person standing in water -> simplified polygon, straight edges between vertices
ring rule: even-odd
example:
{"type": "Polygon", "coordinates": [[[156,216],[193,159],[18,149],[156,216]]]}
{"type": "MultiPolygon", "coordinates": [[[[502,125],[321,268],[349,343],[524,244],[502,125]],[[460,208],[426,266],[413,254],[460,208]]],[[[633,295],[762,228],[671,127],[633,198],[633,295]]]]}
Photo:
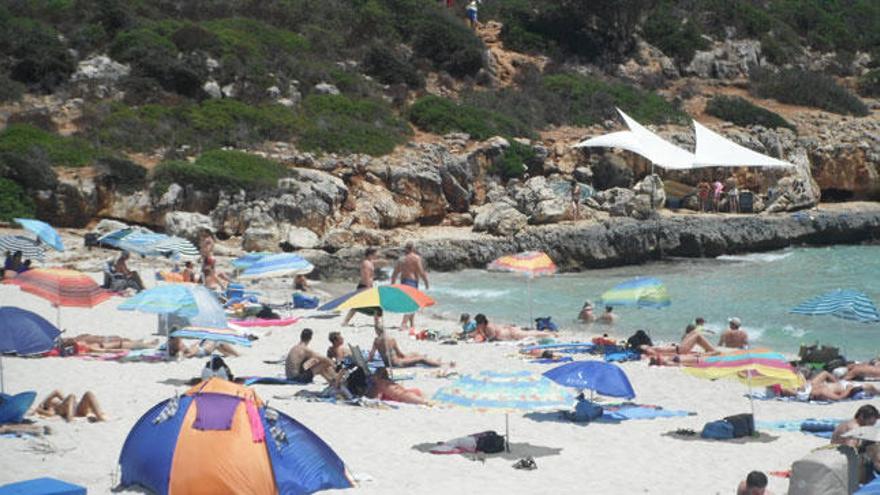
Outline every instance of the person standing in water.
{"type": "MultiPolygon", "coordinates": [[[[405,255],[398,260],[391,277],[392,284],[396,283],[399,275],[400,283],[418,289],[419,287],[419,280],[423,280],[425,284],[425,289],[429,290],[429,281],[424,267],[422,258],[416,251],[413,242],[410,241],[405,244],[405,255]]],[[[404,315],[400,326],[400,330],[414,329],[414,313],[404,315]]]]}
{"type": "MultiPolygon", "coordinates": [[[[360,280],[355,290],[360,290],[372,288],[374,283],[375,266],[374,264],[377,257],[377,252],[376,248],[370,247],[365,250],[363,259],[360,266],[360,280]]],[[[353,309],[348,312],[342,324],[344,326],[348,326],[352,318],[357,311],[353,309]]],[[[374,324],[378,324],[379,319],[379,315],[374,315],[374,324]]]]}

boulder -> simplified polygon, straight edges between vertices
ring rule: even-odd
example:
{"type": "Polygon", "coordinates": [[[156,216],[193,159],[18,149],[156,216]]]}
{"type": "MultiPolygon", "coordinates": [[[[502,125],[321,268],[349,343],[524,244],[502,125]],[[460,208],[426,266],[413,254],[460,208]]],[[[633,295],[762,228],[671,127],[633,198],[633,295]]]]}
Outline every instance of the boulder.
{"type": "Polygon", "coordinates": [[[314,85],[314,91],[318,94],[322,94],[337,95],[341,94],[340,90],[334,85],[326,82],[322,82],[314,85]]]}
{"type": "Polygon", "coordinates": [[[320,243],[320,239],[318,235],[312,231],[306,228],[294,226],[288,226],[282,230],[282,244],[286,244],[287,248],[296,250],[303,249],[313,249],[319,247],[320,243]]]}
{"type": "Polygon", "coordinates": [[[614,154],[604,153],[600,159],[592,167],[593,176],[592,181],[593,186],[599,190],[603,190],[613,188],[628,188],[632,186],[634,174],[631,168],[624,158],[619,155],[614,154]]]}
{"type": "Polygon", "coordinates": [[[761,47],[760,41],[754,40],[729,40],[721,42],[716,42],[709,50],[696,52],[693,59],[684,70],[684,74],[697,76],[701,78],[730,79],[748,78],[751,68],[762,66],[761,47]]]}
{"type": "Polygon", "coordinates": [[[105,55],[95,55],[78,63],[77,69],[71,77],[72,82],[95,80],[106,81],[117,81],[122,78],[129,75],[131,68],[128,64],[123,64],[115,61],[105,55]]]}
{"type": "Polygon", "coordinates": [[[185,238],[192,241],[198,240],[201,234],[206,231],[213,233],[215,231],[211,217],[200,213],[177,211],[166,213],[164,221],[166,233],[185,238]]]}
{"type": "Polygon", "coordinates": [[[206,81],[202,87],[203,91],[210,97],[215,99],[223,97],[223,92],[221,88],[217,82],[212,80],[208,80],[210,81],[206,81]]]}
{"type": "Polygon", "coordinates": [[[273,226],[252,226],[247,228],[242,239],[242,249],[246,251],[272,251],[278,248],[279,243],[278,230],[273,226]]]}
{"type": "Polygon", "coordinates": [[[528,217],[509,204],[505,203],[490,203],[477,208],[474,220],[473,230],[479,232],[487,232],[494,235],[506,236],[510,236],[522,230],[528,223],[528,217]]]}
{"type": "Polygon", "coordinates": [[[421,210],[418,219],[423,223],[439,223],[445,215],[447,204],[443,189],[442,181],[440,172],[436,165],[421,160],[412,162],[406,166],[391,166],[388,170],[388,184],[391,191],[419,205],[421,210]]]}
{"type": "Polygon", "coordinates": [[[630,189],[616,187],[597,193],[594,198],[602,211],[606,211],[613,216],[628,216],[627,205],[635,199],[636,193],[630,189]]]}
{"type": "Polygon", "coordinates": [[[649,204],[653,206],[653,208],[660,208],[664,206],[666,201],[666,196],[663,182],[658,174],[652,174],[647,176],[633,187],[634,192],[638,195],[645,195],[649,204]]]}
{"type": "Polygon", "coordinates": [[[349,229],[335,228],[328,231],[324,236],[321,241],[323,249],[332,253],[344,248],[353,246],[354,240],[354,233],[349,229]]]}
{"type": "Polygon", "coordinates": [[[538,224],[554,223],[569,217],[569,199],[558,194],[549,186],[546,177],[538,176],[528,179],[525,183],[515,194],[518,209],[529,217],[530,223],[538,224]]]}
{"type": "Polygon", "coordinates": [[[811,208],[817,204],[818,198],[814,193],[810,184],[802,178],[794,177],[784,177],[778,181],[773,189],[764,212],[771,213],[786,211],[794,211],[807,208],[811,208]]]}

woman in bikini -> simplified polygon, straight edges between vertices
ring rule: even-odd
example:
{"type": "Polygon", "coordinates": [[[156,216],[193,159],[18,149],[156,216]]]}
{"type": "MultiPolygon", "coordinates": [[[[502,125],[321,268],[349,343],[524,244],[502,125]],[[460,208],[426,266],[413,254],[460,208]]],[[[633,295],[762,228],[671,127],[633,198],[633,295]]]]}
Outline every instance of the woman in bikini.
{"type": "Polygon", "coordinates": [[[522,340],[528,338],[539,338],[552,337],[554,333],[535,330],[526,330],[513,326],[503,326],[489,323],[488,320],[484,314],[477,314],[475,317],[476,326],[475,333],[475,340],[479,342],[508,341],[522,340]]]}
{"type": "Polygon", "coordinates": [[[367,393],[367,397],[375,399],[406,403],[422,405],[430,405],[431,403],[424,396],[421,390],[415,388],[407,389],[389,379],[386,368],[382,367],[377,369],[375,373],[370,377],[370,384],[367,393]]]}
{"type": "Polygon", "coordinates": [[[83,394],[82,398],[78,403],[73,393],[65,397],[59,390],[55,390],[35,409],[35,413],[41,416],[48,417],[60,416],[68,422],[77,417],[85,417],[95,421],[106,421],[107,418],[101,410],[93,393],[89,391],[83,394]]]}
{"type": "Polygon", "coordinates": [[[716,349],[712,345],[701,333],[696,331],[696,326],[690,323],[686,328],[680,344],[672,344],[664,346],[645,346],[641,348],[643,353],[651,358],[651,364],[658,365],[686,365],[698,364],[701,355],[694,351],[694,348],[698,346],[707,354],[713,354],[717,353],[716,349]]]}
{"type": "Polygon", "coordinates": [[[421,364],[431,367],[438,367],[442,366],[442,361],[432,359],[416,353],[403,353],[394,337],[385,337],[383,325],[379,324],[375,326],[376,337],[367,360],[368,362],[372,361],[377,351],[385,362],[394,367],[409,367],[421,364]]]}

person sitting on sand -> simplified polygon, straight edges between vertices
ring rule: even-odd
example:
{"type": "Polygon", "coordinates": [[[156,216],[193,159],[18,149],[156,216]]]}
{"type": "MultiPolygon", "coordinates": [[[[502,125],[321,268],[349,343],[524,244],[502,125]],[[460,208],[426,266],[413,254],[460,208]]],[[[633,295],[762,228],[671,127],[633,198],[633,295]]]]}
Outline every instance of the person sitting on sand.
{"type": "Polygon", "coordinates": [[[737,495],[770,495],[770,493],[765,490],[769,480],[764,473],[757,471],[753,471],[748,474],[747,479],[740,482],[736,492],[737,495]]]}
{"type": "Polygon", "coordinates": [[[420,364],[431,367],[438,367],[442,366],[442,361],[431,359],[423,355],[413,353],[407,354],[401,351],[397,342],[393,337],[386,336],[383,325],[380,324],[375,327],[376,338],[374,339],[372,347],[366,362],[372,361],[378,351],[385,363],[397,368],[414,366],[420,364]]]}
{"type": "MultiPolygon", "coordinates": [[[[203,340],[194,343],[190,346],[186,346],[182,339],[178,337],[169,337],[167,347],[169,356],[173,358],[181,357],[186,358],[199,358],[209,356],[216,352],[225,357],[236,357],[240,355],[230,344],[224,343],[217,343],[210,341],[203,340]]],[[[172,333],[177,329],[173,328],[172,333]]]]}
{"type": "Polygon", "coordinates": [[[138,272],[130,270],[127,265],[127,262],[130,257],[130,253],[124,250],[114,263],[113,268],[114,273],[124,276],[128,282],[132,283],[137,292],[144,290],[144,285],[138,272]]]}
{"type": "Polygon", "coordinates": [[[287,379],[304,383],[311,383],[316,375],[321,375],[332,385],[336,385],[339,380],[339,376],[335,371],[335,365],[330,359],[319,355],[308,347],[314,332],[309,328],[304,328],[300,336],[300,342],[291,348],[285,361],[285,372],[287,379]]]}
{"type": "Polygon", "coordinates": [[[586,301],[583,306],[578,316],[578,320],[584,323],[591,323],[596,321],[596,317],[593,312],[593,307],[591,301],[586,301]]]}
{"type": "Polygon", "coordinates": [[[195,283],[195,277],[194,266],[192,261],[186,261],[184,265],[184,269],[182,270],[181,275],[183,282],[191,283],[195,283]]]}
{"type": "Polygon", "coordinates": [[[301,274],[297,274],[294,279],[294,289],[298,291],[305,292],[309,291],[310,287],[309,286],[308,280],[305,275],[301,274]]]}
{"type": "Polygon", "coordinates": [[[82,399],[78,402],[73,394],[65,396],[59,390],[55,390],[36,407],[35,413],[41,416],[48,417],[59,416],[69,422],[75,417],[88,417],[91,421],[94,416],[94,421],[106,421],[107,418],[101,410],[93,393],[89,391],[83,394],[82,399]]]}
{"type": "Polygon", "coordinates": [[[850,382],[837,379],[834,375],[826,371],[822,371],[813,377],[797,390],[785,389],[780,389],[780,395],[792,397],[796,397],[800,400],[806,401],[810,400],[825,401],[838,401],[851,397],[860,392],[864,392],[868,394],[875,395],[880,392],[880,388],[869,384],[857,385],[850,382]]]}
{"type": "Polygon", "coordinates": [[[207,289],[217,292],[221,292],[225,291],[225,285],[221,278],[217,276],[214,266],[206,266],[203,268],[202,283],[207,289]]]}
{"type": "Polygon", "coordinates": [[[484,314],[477,314],[475,317],[476,326],[475,331],[475,341],[480,342],[509,341],[526,339],[527,338],[540,338],[553,337],[555,333],[551,332],[532,330],[525,330],[512,325],[503,326],[490,323],[484,314]]]}
{"type": "Polygon", "coordinates": [[[388,373],[386,368],[382,367],[376,370],[374,374],[370,377],[370,383],[367,392],[367,397],[375,399],[406,403],[422,405],[430,405],[430,401],[427,400],[421,390],[414,388],[407,389],[389,379],[388,373]]]}
{"type": "Polygon", "coordinates": [[[605,306],[605,311],[598,319],[599,323],[610,324],[614,324],[618,319],[617,315],[613,313],[613,307],[609,306],[605,306]]]}
{"type": "Polygon", "coordinates": [[[854,418],[842,423],[835,428],[831,438],[831,444],[848,445],[858,449],[860,444],[860,440],[856,438],[847,438],[842,435],[858,427],[871,426],[875,425],[880,417],[880,413],[874,405],[867,404],[860,407],[855,414],[854,418]]]}
{"type": "Polygon", "coordinates": [[[847,365],[847,370],[842,378],[845,380],[857,380],[876,379],[880,378],[880,363],[854,363],[856,364],[847,365]]]}
{"type": "Polygon", "coordinates": [[[351,356],[351,352],[349,348],[344,345],[344,339],[340,332],[336,331],[332,331],[329,335],[329,340],[331,344],[327,351],[327,357],[336,364],[342,364],[345,359],[351,356]]]}
{"type": "Polygon", "coordinates": [[[718,345],[720,346],[732,348],[743,349],[748,346],[748,334],[741,329],[741,320],[736,317],[729,318],[729,328],[721,333],[718,345]]]}
{"type": "Polygon", "coordinates": [[[660,365],[683,365],[694,364],[699,361],[693,348],[700,346],[705,352],[710,353],[717,352],[710,342],[696,331],[696,325],[688,325],[685,329],[680,344],[674,344],[662,346],[655,346],[651,347],[647,346],[642,347],[642,352],[652,358],[650,363],[660,365]],[[667,359],[671,354],[673,359],[667,359]]]}

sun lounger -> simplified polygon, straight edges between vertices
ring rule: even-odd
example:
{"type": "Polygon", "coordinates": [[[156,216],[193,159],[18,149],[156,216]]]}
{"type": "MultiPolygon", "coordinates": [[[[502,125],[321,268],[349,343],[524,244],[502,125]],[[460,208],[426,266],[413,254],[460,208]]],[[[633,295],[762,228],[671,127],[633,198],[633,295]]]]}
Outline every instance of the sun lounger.
{"type": "Polygon", "coordinates": [[[84,495],[87,493],[86,488],[53,478],[46,477],[18,482],[0,486],[0,495],[84,495]]]}

